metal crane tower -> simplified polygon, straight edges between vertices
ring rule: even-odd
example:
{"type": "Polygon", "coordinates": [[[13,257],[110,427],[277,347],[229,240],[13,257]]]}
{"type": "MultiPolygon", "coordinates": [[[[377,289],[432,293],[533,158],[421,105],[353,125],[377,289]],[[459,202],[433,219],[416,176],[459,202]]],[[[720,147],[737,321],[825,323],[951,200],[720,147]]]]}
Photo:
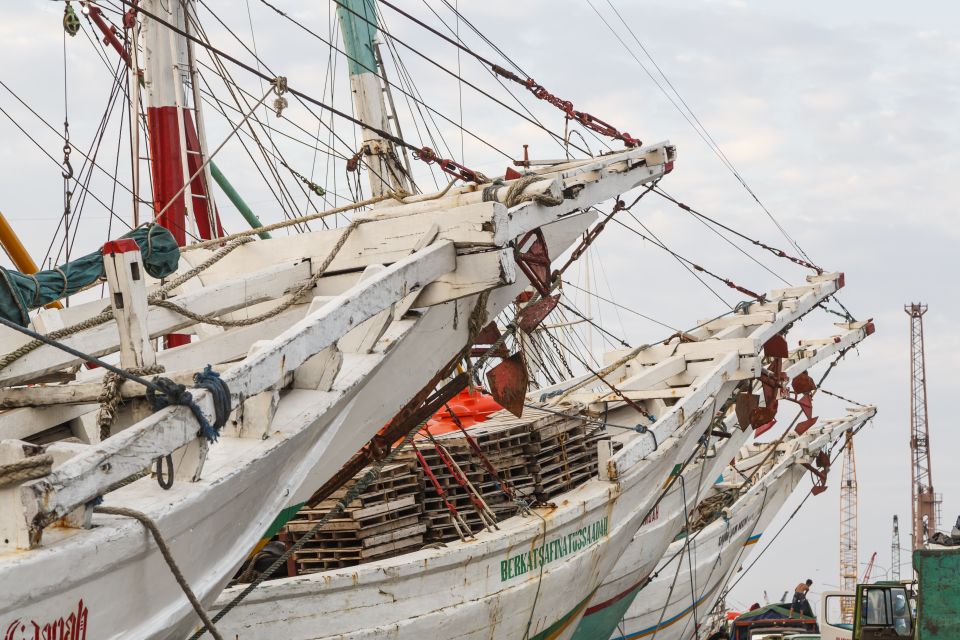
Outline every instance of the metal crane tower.
{"type": "Polygon", "coordinates": [[[898,516],[894,514],[893,519],[893,530],[891,546],[891,556],[890,579],[896,581],[900,581],[900,542],[898,516]]]}
{"type": "Polygon", "coordinates": [[[911,354],[911,436],[910,443],[912,458],[912,549],[921,548],[929,536],[935,533],[938,522],[937,513],[939,501],[933,490],[930,456],[928,423],[923,328],[922,318],[928,307],[921,303],[910,303],[903,308],[911,320],[910,334],[911,354]]]}
{"type": "MultiPolygon", "coordinates": [[[[840,495],[840,584],[842,592],[855,592],[858,576],[858,528],[857,505],[857,485],[855,459],[852,435],[848,432],[846,436],[840,495]]],[[[841,602],[841,614],[844,622],[853,623],[853,599],[843,598],[841,602]]]]}

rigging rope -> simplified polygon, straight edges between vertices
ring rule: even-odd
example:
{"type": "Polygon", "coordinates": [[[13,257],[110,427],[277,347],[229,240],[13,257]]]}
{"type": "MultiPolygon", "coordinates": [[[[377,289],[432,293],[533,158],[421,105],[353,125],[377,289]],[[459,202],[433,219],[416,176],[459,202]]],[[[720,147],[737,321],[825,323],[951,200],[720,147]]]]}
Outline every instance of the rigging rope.
{"type": "Polygon", "coordinates": [[[766,207],[723,151],[703,124],[639,39],[636,34],[610,0],[606,1],[628,31],[686,109],[690,116],[683,110],[632,50],[599,12],[590,0],[587,1],[589,5],[619,42],[624,49],[631,55],[678,112],[690,125],[698,135],[762,210],[785,238],[796,250],[809,261],[809,257],[775,217],[770,210],[766,207]]]}
{"type": "MultiPolygon", "coordinates": [[[[383,139],[414,152],[438,160],[432,150],[427,147],[417,147],[392,133],[372,125],[296,89],[285,85],[284,91],[313,104],[356,125],[375,133],[383,139]]],[[[164,27],[241,68],[253,75],[275,83],[280,76],[272,77],[245,63],[156,15],[144,9],[133,0],[118,0],[118,1],[155,21],[164,27]]],[[[447,161],[452,169],[447,173],[468,181],[470,175],[478,177],[483,175],[467,169],[462,175],[456,172],[467,168],[451,160],[447,161]]]]}
{"type": "Polygon", "coordinates": [[[688,205],[671,196],[659,188],[654,188],[655,193],[665,199],[671,202],[681,209],[686,211],[697,217],[705,220],[765,250],[770,252],[776,256],[784,259],[814,271],[819,275],[824,274],[824,269],[806,260],[792,256],[780,249],[768,245],[756,239],[750,237],[700,212],[688,205]]]}
{"type": "Polygon", "coordinates": [[[122,507],[113,507],[100,505],[93,508],[95,512],[107,515],[112,515],[130,518],[137,520],[149,531],[175,579],[204,625],[204,629],[208,631],[215,640],[223,640],[223,637],[216,628],[214,623],[209,617],[202,604],[196,596],[176,562],[169,547],[163,537],[156,522],[142,512],[122,507]]]}
{"type": "MultiPolygon", "coordinates": [[[[565,113],[566,118],[575,120],[585,127],[605,136],[622,141],[628,147],[640,146],[641,141],[633,137],[628,133],[619,131],[616,127],[585,112],[575,110],[571,102],[557,97],[530,77],[522,78],[515,73],[497,64],[492,62],[395,5],[388,0],[381,0],[381,4],[385,5],[466,53],[491,69],[495,74],[517,83],[526,88],[536,97],[553,105],[565,113]]],[[[334,0],[339,6],[344,6],[338,0],[334,0]]]]}
{"type": "Polygon", "coordinates": [[[41,478],[49,474],[52,468],[53,458],[52,454],[41,454],[32,456],[13,462],[0,465],[0,489],[41,478]]]}

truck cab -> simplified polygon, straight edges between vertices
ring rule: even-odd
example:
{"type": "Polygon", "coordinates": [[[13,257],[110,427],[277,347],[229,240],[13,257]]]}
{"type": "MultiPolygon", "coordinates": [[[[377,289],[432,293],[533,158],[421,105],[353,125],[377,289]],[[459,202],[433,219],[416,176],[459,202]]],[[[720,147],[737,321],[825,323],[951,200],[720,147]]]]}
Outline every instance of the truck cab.
{"type": "Polygon", "coordinates": [[[853,640],[899,640],[913,637],[916,607],[910,583],[888,582],[880,582],[873,584],[862,584],[857,586],[855,602],[853,640]]]}

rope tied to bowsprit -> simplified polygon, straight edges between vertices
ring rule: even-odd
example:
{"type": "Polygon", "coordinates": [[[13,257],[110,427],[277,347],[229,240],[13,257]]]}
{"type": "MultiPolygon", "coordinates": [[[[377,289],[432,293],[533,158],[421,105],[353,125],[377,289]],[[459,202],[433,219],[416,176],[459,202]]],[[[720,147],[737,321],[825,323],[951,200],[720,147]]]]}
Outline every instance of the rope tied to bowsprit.
{"type": "Polygon", "coordinates": [[[522,78],[516,74],[494,63],[490,68],[495,74],[522,85],[532,93],[537,98],[553,105],[565,113],[567,118],[576,121],[585,127],[601,135],[622,141],[629,148],[641,146],[642,141],[635,138],[626,132],[620,132],[616,127],[585,112],[575,110],[571,101],[562,99],[548,91],[544,86],[538,83],[532,78],[522,78]]]}
{"type": "Polygon", "coordinates": [[[202,371],[194,374],[194,382],[197,388],[209,391],[212,397],[214,406],[214,420],[212,425],[195,401],[185,385],[177,383],[167,378],[157,378],[154,382],[156,388],[148,387],[146,396],[153,409],[158,411],[166,407],[176,405],[187,406],[200,425],[199,434],[211,443],[216,441],[231,412],[230,393],[228,385],[209,364],[202,371]]]}

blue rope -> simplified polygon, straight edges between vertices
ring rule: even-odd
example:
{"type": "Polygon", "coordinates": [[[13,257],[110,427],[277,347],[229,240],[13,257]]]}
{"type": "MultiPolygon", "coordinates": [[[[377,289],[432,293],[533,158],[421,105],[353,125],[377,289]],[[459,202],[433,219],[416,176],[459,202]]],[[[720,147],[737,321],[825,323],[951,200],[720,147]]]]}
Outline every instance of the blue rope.
{"type": "Polygon", "coordinates": [[[191,394],[184,385],[175,383],[170,379],[161,377],[154,381],[163,395],[159,395],[152,389],[148,389],[147,398],[155,411],[174,405],[187,406],[200,424],[200,434],[210,442],[215,442],[231,411],[229,387],[216,371],[208,364],[203,371],[194,375],[194,380],[197,387],[209,391],[213,399],[215,416],[213,425],[209,422],[194,400],[191,394]]]}

